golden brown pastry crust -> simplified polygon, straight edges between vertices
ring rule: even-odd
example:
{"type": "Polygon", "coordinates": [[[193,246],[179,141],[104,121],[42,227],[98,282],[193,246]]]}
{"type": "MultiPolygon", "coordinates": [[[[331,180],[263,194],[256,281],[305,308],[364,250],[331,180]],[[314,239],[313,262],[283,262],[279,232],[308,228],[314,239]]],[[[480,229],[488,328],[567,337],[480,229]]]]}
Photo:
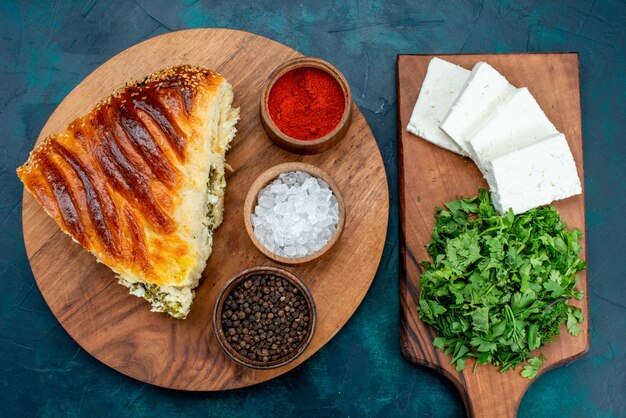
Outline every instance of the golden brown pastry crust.
{"type": "Polygon", "coordinates": [[[27,189],[54,219],[61,229],[94,254],[104,263],[119,273],[130,273],[156,285],[180,285],[185,278],[178,267],[172,265],[172,260],[185,260],[190,244],[179,236],[174,212],[180,201],[186,160],[189,152],[198,148],[194,141],[205,141],[210,135],[206,124],[196,114],[196,106],[206,106],[225,79],[207,69],[189,66],[178,66],[154,73],[142,80],[121,87],[97,105],[86,116],[73,120],[63,133],[47,137],[32,152],[27,162],[16,171],[27,189]]]}

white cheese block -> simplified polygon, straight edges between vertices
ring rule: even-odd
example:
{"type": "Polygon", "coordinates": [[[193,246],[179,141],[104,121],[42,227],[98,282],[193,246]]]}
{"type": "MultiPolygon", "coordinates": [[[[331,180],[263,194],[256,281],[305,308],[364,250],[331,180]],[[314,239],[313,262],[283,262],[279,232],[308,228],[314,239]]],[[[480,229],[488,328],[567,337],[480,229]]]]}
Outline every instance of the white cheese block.
{"type": "Polygon", "coordinates": [[[481,126],[484,120],[516,89],[498,71],[485,62],[479,62],[474,67],[466,83],[455,102],[439,127],[454,140],[460,148],[471,155],[468,142],[469,137],[481,126]]]}
{"type": "Polygon", "coordinates": [[[559,200],[582,193],[581,184],[572,154],[563,133],[558,133],[526,147],[500,156],[491,161],[493,173],[490,186],[498,191],[491,194],[495,208],[501,213],[505,213],[509,208],[516,214],[559,200]]]}
{"type": "Polygon", "coordinates": [[[464,151],[445,133],[438,127],[458,95],[470,74],[469,70],[435,57],[430,61],[425,79],[407,127],[408,131],[434,144],[451,151],[462,155],[466,155],[464,151]]]}
{"type": "Polygon", "coordinates": [[[470,154],[489,182],[491,174],[490,162],[499,156],[522,148],[537,142],[549,136],[557,134],[557,130],[544,113],[530,92],[525,87],[514,91],[505,102],[496,108],[483,123],[479,130],[474,133],[468,140],[470,154]]]}

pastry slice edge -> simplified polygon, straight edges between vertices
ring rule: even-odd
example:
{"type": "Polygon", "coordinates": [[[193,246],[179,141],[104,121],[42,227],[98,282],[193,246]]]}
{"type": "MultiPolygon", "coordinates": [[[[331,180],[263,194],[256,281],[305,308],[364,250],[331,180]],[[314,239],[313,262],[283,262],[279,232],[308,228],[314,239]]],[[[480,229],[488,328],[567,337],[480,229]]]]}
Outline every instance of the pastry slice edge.
{"type": "Polygon", "coordinates": [[[47,137],[32,151],[28,160],[17,172],[24,185],[63,231],[88,250],[117,274],[119,283],[129,288],[131,294],[144,298],[152,304],[152,311],[165,312],[176,318],[185,318],[190,310],[196,288],[212,250],[213,232],[221,223],[223,214],[225,179],[224,175],[225,153],[235,133],[240,110],[232,107],[233,94],[231,85],[221,76],[205,68],[189,66],[176,66],[153,73],[141,80],[122,86],[100,102],[86,115],[71,122],[64,132],[47,137]]]}

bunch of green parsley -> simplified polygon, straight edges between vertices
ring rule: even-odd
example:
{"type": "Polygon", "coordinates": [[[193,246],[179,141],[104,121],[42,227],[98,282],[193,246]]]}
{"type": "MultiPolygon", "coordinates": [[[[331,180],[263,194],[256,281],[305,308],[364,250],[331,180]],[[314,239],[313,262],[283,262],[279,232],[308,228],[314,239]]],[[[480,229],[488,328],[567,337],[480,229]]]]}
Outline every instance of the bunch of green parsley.
{"type": "Polygon", "coordinates": [[[561,324],[565,322],[569,333],[577,337],[583,317],[581,310],[567,303],[571,298],[582,299],[583,293],[575,289],[578,272],[586,268],[585,260],[579,259],[581,231],[576,229],[569,232],[554,206],[545,206],[515,216],[511,211],[501,216],[496,212],[486,191],[480,189],[480,196],[471,199],[463,198],[445,204],[446,209],[436,208],[436,223],[431,242],[426,246],[433,262],[422,262],[425,270],[421,275],[418,312],[421,319],[436,330],[437,336],[433,342],[434,346],[452,355],[452,362],[459,371],[464,369],[466,359],[476,357],[476,364],[492,364],[504,372],[528,361],[521,374],[529,379],[535,377],[542,360],[532,355],[531,351],[541,347],[559,333],[561,324]]]}

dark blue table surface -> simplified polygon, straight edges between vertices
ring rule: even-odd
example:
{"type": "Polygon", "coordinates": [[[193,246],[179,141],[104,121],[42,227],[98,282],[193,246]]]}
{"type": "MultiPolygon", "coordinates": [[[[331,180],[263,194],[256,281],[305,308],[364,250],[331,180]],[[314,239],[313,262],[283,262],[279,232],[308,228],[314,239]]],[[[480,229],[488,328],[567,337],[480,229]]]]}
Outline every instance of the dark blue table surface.
{"type": "Polygon", "coordinates": [[[580,60],[586,194],[591,330],[591,350],[583,359],[545,374],[532,385],[521,403],[519,416],[626,416],[626,269],[623,253],[626,240],[626,78],[626,1],[608,0],[361,1],[318,3],[285,1],[248,4],[250,2],[90,1],[0,2],[0,121],[2,144],[0,148],[0,222],[3,233],[0,254],[0,416],[83,416],[100,415],[123,416],[244,416],[255,415],[328,416],[460,416],[465,411],[455,388],[437,373],[404,361],[399,349],[398,310],[398,195],[395,63],[397,53],[418,53],[579,51],[580,60]],[[127,378],[95,360],[71,339],[48,309],[34,281],[24,249],[21,224],[22,187],[15,175],[15,168],[25,160],[47,118],[65,95],[97,66],[129,46],[161,33],[194,27],[227,27],[263,34],[309,55],[324,58],[339,67],[350,82],[355,100],[371,126],[385,160],[391,196],[389,231],[380,269],[361,307],[338,335],[306,363],[286,375],[253,388],[219,393],[184,393],[158,388],[127,378]]]}

